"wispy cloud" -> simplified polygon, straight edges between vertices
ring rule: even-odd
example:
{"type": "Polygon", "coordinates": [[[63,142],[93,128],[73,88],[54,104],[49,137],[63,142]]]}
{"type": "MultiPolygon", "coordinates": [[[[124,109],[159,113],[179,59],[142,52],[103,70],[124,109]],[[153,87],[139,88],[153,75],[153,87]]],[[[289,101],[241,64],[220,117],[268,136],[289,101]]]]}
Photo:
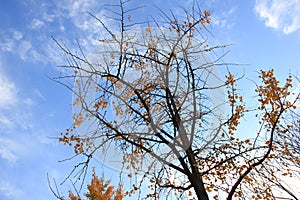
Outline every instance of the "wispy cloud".
{"type": "MultiPolygon", "coordinates": [[[[0,110],[10,108],[11,106],[16,104],[17,100],[16,96],[17,90],[17,89],[14,83],[6,77],[4,73],[0,70],[0,110]]],[[[0,67],[1,70],[1,66],[0,67]]],[[[0,64],[1,65],[1,62],[0,64]]]]}
{"type": "Polygon", "coordinates": [[[221,27],[219,28],[230,30],[235,24],[234,20],[231,20],[234,15],[235,15],[237,8],[238,7],[231,7],[222,12],[217,15],[216,13],[213,13],[213,18],[212,23],[215,25],[221,27]]]}
{"type": "MultiPolygon", "coordinates": [[[[4,133],[6,134],[12,130],[17,127],[21,128],[25,130],[30,128],[31,124],[29,120],[31,116],[31,113],[28,107],[29,105],[33,105],[34,102],[32,98],[26,97],[21,97],[19,93],[22,89],[18,87],[18,85],[5,73],[3,69],[7,68],[8,66],[0,60],[0,134],[4,133]]],[[[0,150],[3,154],[3,149],[0,150]]],[[[0,135],[0,138],[4,135],[0,135]]]]}
{"type": "Polygon", "coordinates": [[[37,29],[42,27],[45,23],[42,21],[38,19],[33,19],[29,27],[32,29],[37,29]]]}
{"type": "Polygon", "coordinates": [[[0,115],[0,125],[3,127],[7,127],[9,128],[13,127],[13,123],[12,120],[11,120],[5,116],[4,115],[0,115]]]}
{"type": "Polygon", "coordinates": [[[14,163],[16,162],[18,158],[16,154],[20,149],[20,146],[15,142],[10,139],[6,138],[0,138],[0,157],[5,160],[9,162],[10,163],[14,163]]]}
{"type": "Polygon", "coordinates": [[[9,182],[4,181],[0,181],[0,193],[7,199],[13,199],[20,198],[23,192],[14,185],[9,182]]]}
{"type": "Polygon", "coordinates": [[[23,36],[24,35],[20,32],[16,30],[12,30],[12,34],[14,39],[16,40],[20,40],[23,36]]]}
{"type": "Polygon", "coordinates": [[[107,21],[107,18],[103,17],[104,13],[104,4],[110,1],[104,0],[100,2],[96,0],[92,0],[82,1],[77,0],[72,2],[68,1],[57,1],[57,7],[60,11],[57,13],[64,13],[64,15],[59,16],[61,21],[70,20],[67,22],[71,22],[74,29],[77,35],[75,36],[79,41],[83,48],[88,51],[95,47],[94,45],[100,44],[97,42],[95,42],[98,38],[102,28],[99,22],[87,13],[91,12],[102,20],[107,21]]]}
{"type": "Polygon", "coordinates": [[[27,59],[29,52],[32,47],[32,45],[30,41],[21,41],[19,45],[18,52],[18,53],[22,60],[27,61],[27,59]]]}
{"type": "Polygon", "coordinates": [[[66,57],[59,49],[50,37],[51,35],[60,41],[60,38],[63,38],[63,43],[67,45],[69,49],[76,51],[78,47],[74,39],[76,38],[79,42],[82,48],[88,52],[95,44],[99,32],[100,24],[86,12],[91,12],[101,18],[103,10],[103,4],[109,2],[108,0],[104,0],[100,2],[96,0],[88,0],[84,1],[76,0],[71,2],[66,0],[50,0],[49,2],[45,1],[38,6],[32,1],[27,2],[26,6],[34,11],[28,13],[30,20],[26,21],[26,25],[27,29],[22,32],[14,29],[10,29],[0,33],[0,50],[14,54],[24,61],[27,62],[50,64],[54,66],[59,65],[66,62],[66,57]]]}
{"type": "Polygon", "coordinates": [[[23,38],[23,34],[20,32],[14,29],[10,29],[3,32],[0,35],[0,50],[3,52],[14,52],[16,48],[18,41],[22,39],[23,38]]]}
{"type": "Polygon", "coordinates": [[[34,89],[33,94],[43,100],[46,100],[46,98],[38,89],[34,89]]]}
{"type": "Polygon", "coordinates": [[[285,34],[289,34],[294,32],[300,29],[300,4],[298,0],[290,0],[286,1],[280,0],[256,0],[255,5],[255,11],[264,22],[267,27],[270,27],[283,32],[285,34]]]}

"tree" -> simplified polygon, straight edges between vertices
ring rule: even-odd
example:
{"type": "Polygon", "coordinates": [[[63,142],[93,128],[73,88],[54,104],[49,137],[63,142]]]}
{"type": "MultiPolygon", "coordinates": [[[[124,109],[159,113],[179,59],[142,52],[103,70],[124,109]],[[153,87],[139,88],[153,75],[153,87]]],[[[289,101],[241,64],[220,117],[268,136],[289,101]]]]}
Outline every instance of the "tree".
{"type": "MultiPolygon", "coordinates": [[[[115,190],[114,191],[114,186],[110,186],[110,181],[104,181],[104,178],[98,178],[94,170],[93,177],[91,183],[87,186],[88,192],[84,195],[90,200],[122,200],[124,196],[122,189],[122,185],[119,185],[117,189],[115,190]]],[[[70,200],[80,200],[81,198],[74,194],[73,194],[70,190],[69,195],[70,200]]]]}
{"type": "MultiPolygon", "coordinates": [[[[114,186],[110,186],[111,180],[105,181],[104,177],[99,178],[96,174],[95,170],[94,170],[92,175],[93,177],[90,184],[87,185],[87,192],[83,195],[89,200],[121,200],[124,198],[123,185],[121,184],[118,185],[117,189],[114,189],[114,186]]],[[[82,200],[78,191],[76,189],[76,194],[75,194],[71,191],[69,191],[69,200],[82,200]]],[[[57,199],[63,200],[67,199],[63,196],[59,194],[58,190],[55,192],[50,183],[48,178],[48,182],[50,189],[57,199]]],[[[55,182],[55,186],[57,190],[57,186],[55,182]]]]}
{"type": "Polygon", "coordinates": [[[298,152],[291,149],[290,143],[284,141],[292,132],[294,126],[289,115],[296,107],[298,96],[291,95],[292,77],[288,77],[283,85],[279,84],[273,70],[261,71],[259,77],[261,81],[256,90],[258,107],[254,109],[248,109],[237,89],[237,79],[229,69],[224,81],[219,79],[215,69],[229,64],[222,61],[227,46],[211,46],[207,39],[210,35],[207,26],[211,23],[210,12],[201,10],[195,2],[190,11],[184,10],[184,17],[159,11],[162,19],[136,23],[130,13],[140,8],[126,8],[128,1],[120,1],[120,5],[110,5],[107,9],[112,15],[108,19],[114,22],[119,29],[109,27],[102,20],[91,14],[102,26],[105,33],[99,40],[100,52],[87,57],[82,50],[80,56],[56,41],[59,46],[69,58],[69,64],[63,67],[70,69],[74,73],[63,78],[74,78],[75,86],[71,87],[63,83],[72,91],[75,98],[73,106],[77,108],[72,127],[62,135],[59,141],[74,147],[75,154],[86,156],[87,161],[79,164],[85,169],[92,157],[102,156],[96,153],[111,154],[110,150],[117,150],[123,156],[120,162],[122,166],[121,175],[126,175],[130,178],[139,177],[139,184],[133,184],[124,195],[130,196],[139,191],[139,197],[144,195],[149,198],[193,196],[200,200],[225,198],[229,199],[279,199],[284,196],[297,200],[297,195],[285,184],[280,176],[293,176],[300,171],[298,167],[291,171],[289,164],[299,165],[298,152]],[[254,113],[258,124],[258,131],[239,135],[239,125],[242,119],[254,113]],[[143,185],[148,186],[147,194],[142,193],[143,185]],[[221,55],[212,60],[208,59],[214,55],[221,55]]]}

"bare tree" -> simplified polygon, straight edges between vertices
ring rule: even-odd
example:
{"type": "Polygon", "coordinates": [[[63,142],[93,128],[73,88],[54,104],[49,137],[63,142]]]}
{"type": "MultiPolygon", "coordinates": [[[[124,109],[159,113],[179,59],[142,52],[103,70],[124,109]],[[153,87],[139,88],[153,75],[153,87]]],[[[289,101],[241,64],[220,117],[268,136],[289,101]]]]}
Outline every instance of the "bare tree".
{"type": "Polygon", "coordinates": [[[219,77],[216,67],[229,65],[222,61],[226,46],[211,46],[208,42],[209,32],[207,28],[211,21],[209,11],[202,11],[195,2],[189,11],[184,9],[182,17],[160,11],[161,20],[148,20],[144,22],[134,22],[130,13],[141,8],[126,8],[128,1],[120,1],[119,5],[110,5],[106,8],[111,14],[108,19],[113,21],[118,29],[109,27],[102,20],[90,13],[102,26],[105,33],[99,40],[99,51],[87,56],[82,50],[80,55],[74,53],[57,41],[59,46],[69,58],[69,64],[64,67],[73,71],[73,75],[63,77],[75,79],[75,87],[66,86],[73,91],[75,112],[73,126],[58,140],[74,146],[75,154],[87,156],[87,161],[79,164],[84,170],[93,156],[99,159],[109,166],[120,169],[120,173],[131,178],[135,175],[139,177],[140,183],[132,185],[132,189],[124,194],[131,195],[139,191],[139,195],[143,195],[140,190],[144,184],[148,186],[150,192],[145,196],[155,198],[173,196],[195,196],[200,200],[209,199],[210,192],[215,200],[226,196],[228,200],[234,197],[241,199],[274,199],[279,198],[274,190],[280,190],[290,197],[296,199],[296,195],[286,188],[277,177],[278,172],[292,174],[288,167],[288,160],[275,153],[283,151],[278,142],[291,126],[284,122],[285,114],[295,107],[296,101],[287,100],[292,81],[289,77],[285,85],[280,86],[273,71],[261,71],[262,85],[257,85],[259,107],[253,111],[246,109],[245,104],[236,89],[236,78],[229,72],[225,79],[219,77]],[[257,119],[260,127],[256,133],[246,133],[246,139],[239,138],[236,134],[240,120],[248,112],[258,112],[257,119]],[[216,53],[219,49],[221,54],[216,53]]]}

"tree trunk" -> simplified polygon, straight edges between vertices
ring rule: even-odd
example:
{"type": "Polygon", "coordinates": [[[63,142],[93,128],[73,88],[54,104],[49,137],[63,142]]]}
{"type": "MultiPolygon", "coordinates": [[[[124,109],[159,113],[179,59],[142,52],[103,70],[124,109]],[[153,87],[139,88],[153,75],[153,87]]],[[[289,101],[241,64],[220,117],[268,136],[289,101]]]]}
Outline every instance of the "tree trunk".
{"type": "Polygon", "coordinates": [[[199,176],[197,179],[196,175],[192,174],[189,180],[190,180],[190,181],[193,186],[195,192],[197,196],[198,200],[209,200],[209,198],[207,192],[205,190],[203,182],[201,178],[199,176]]]}
{"type": "Polygon", "coordinates": [[[187,156],[190,164],[192,173],[188,176],[189,180],[192,185],[197,196],[198,200],[209,200],[209,198],[204,186],[204,184],[198,168],[197,166],[198,166],[194,156],[194,154],[191,147],[189,147],[186,151],[187,156]]]}

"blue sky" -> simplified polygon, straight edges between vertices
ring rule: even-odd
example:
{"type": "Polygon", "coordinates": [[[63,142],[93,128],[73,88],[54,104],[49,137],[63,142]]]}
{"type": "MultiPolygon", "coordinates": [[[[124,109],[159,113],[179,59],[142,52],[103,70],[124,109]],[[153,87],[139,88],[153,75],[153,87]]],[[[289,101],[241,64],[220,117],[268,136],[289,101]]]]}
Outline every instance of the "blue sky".
{"type": "MultiPolygon", "coordinates": [[[[72,155],[72,150],[50,138],[57,136],[67,128],[72,122],[72,96],[68,90],[47,78],[59,76],[62,71],[55,66],[66,64],[66,58],[51,39],[51,35],[68,45],[72,49],[76,49],[75,39],[77,39],[87,53],[97,46],[97,31],[100,25],[85,12],[89,11],[98,16],[103,15],[103,5],[113,1],[105,0],[100,1],[94,0],[30,0],[26,1],[14,0],[7,1],[1,0],[0,5],[0,199],[29,199],[55,199],[48,188],[46,173],[60,183],[76,162],[57,163],[59,161],[72,155]]],[[[230,48],[231,52],[224,60],[245,65],[234,68],[235,73],[240,74],[245,73],[246,77],[255,80],[258,70],[274,68],[277,75],[283,79],[289,72],[298,75],[300,67],[300,2],[293,0],[286,1],[278,0],[259,0],[255,1],[221,0],[199,1],[200,5],[212,12],[213,21],[210,27],[213,34],[211,41],[216,44],[234,44],[230,48]]],[[[192,2],[182,0],[176,1],[168,0],[140,1],[136,0],[131,3],[149,6],[142,13],[155,16],[155,10],[152,5],[155,4],[163,10],[171,8],[180,13],[179,6],[186,7],[192,2]]],[[[254,85],[250,80],[246,79],[240,83],[241,93],[248,94],[253,91],[254,85]]],[[[71,188],[68,182],[61,190],[71,188]]],[[[107,171],[105,175],[111,177],[112,171],[107,171]]]]}

